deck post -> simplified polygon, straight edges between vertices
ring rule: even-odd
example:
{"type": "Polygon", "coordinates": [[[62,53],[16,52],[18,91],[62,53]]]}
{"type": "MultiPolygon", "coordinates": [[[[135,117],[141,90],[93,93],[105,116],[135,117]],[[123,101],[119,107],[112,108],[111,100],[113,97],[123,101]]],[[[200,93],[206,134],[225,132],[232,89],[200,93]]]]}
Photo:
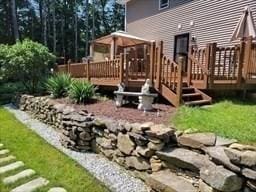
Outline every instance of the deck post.
{"type": "Polygon", "coordinates": [[[128,86],[129,78],[129,63],[128,54],[127,53],[123,56],[125,56],[125,60],[124,58],[125,64],[125,85],[128,86]]]}
{"type": "Polygon", "coordinates": [[[161,79],[162,69],[162,65],[163,49],[163,41],[160,41],[158,46],[159,46],[157,58],[157,70],[156,85],[156,89],[159,90],[161,86],[161,79]]]}
{"type": "Polygon", "coordinates": [[[176,106],[180,106],[182,103],[182,93],[183,79],[182,70],[183,72],[184,61],[185,61],[183,57],[180,56],[178,59],[178,72],[177,87],[177,92],[176,90],[177,97],[177,101],[176,106]]]}
{"type": "Polygon", "coordinates": [[[252,47],[252,37],[249,37],[247,40],[244,50],[245,50],[244,57],[244,75],[243,75],[246,80],[248,76],[250,62],[252,47]]]}
{"type": "MultiPolygon", "coordinates": [[[[208,87],[209,79],[209,75],[208,77],[210,70],[209,70],[211,66],[210,66],[211,50],[211,44],[207,44],[206,46],[205,55],[205,67],[208,72],[208,74],[204,73],[204,80],[203,85],[204,83],[204,88],[207,88],[208,87]]],[[[210,73],[210,77],[211,79],[211,75],[210,73]]]]}
{"type": "Polygon", "coordinates": [[[212,88],[214,84],[215,72],[216,55],[217,44],[218,43],[214,43],[210,44],[210,51],[209,66],[210,77],[209,82],[209,88],[212,88]]]}
{"type": "Polygon", "coordinates": [[[242,80],[243,75],[244,77],[243,70],[244,59],[245,49],[245,43],[246,42],[242,41],[241,40],[240,47],[239,57],[238,70],[237,85],[240,86],[241,86],[242,80]]]}
{"type": "Polygon", "coordinates": [[[122,52],[120,55],[120,69],[119,74],[120,82],[121,84],[124,80],[124,55],[122,52]]]}
{"type": "Polygon", "coordinates": [[[86,69],[87,73],[87,80],[90,81],[90,61],[91,60],[87,59],[87,66],[86,64],[87,71],[86,69]]]}
{"type": "Polygon", "coordinates": [[[192,56],[193,52],[193,48],[194,47],[190,46],[189,51],[188,63],[187,76],[187,82],[189,87],[191,84],[192,69],[192,60],[189,58],[192,56]]]}
{"type": "Polygon", "coordinates": [[[156,44],[155,42],[152,42],[150,48],[150,73],[149,77],[153,85],[154,85],[154,67],[155,63],[153,62],[155,62],[155,58],[156,44]]]}
{"type": "Polygon", "coordinates": [[[71,60],[69,59],[67,63],[67,72],[70,73],[71,69],[70,71],[71,65],[71,60]]]}

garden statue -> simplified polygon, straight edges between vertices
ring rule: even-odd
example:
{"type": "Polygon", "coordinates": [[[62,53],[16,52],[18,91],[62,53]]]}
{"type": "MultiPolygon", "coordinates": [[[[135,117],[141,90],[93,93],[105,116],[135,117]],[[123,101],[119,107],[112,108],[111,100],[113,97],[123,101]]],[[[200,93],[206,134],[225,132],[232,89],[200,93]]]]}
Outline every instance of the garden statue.
{"type": "MultiPolygon", "coordinates": [[[[115,102],[117,107],[121,107],[123,104],[123,97],[125,96],[121,95],[117,95],[116,97],[116,101],[115,102]]],[[[125,84],[121,82],[121,84],[120,82],[117,86],[118,88],[117,92],[124,92],[125,88],[125,84]]]]}
{"type": "Polygon", "coordinates": [[[147,79],[145,83],[142,87],[141,90],[142,96],[139,96],[139,102],[138,109],[141,110],[145,111],[149,111],[153,109],[152,104],[154,100],[154,97],[151,96],[150,91],[151,85],[152,87],[151,80],[149,79],[147,79]]]}

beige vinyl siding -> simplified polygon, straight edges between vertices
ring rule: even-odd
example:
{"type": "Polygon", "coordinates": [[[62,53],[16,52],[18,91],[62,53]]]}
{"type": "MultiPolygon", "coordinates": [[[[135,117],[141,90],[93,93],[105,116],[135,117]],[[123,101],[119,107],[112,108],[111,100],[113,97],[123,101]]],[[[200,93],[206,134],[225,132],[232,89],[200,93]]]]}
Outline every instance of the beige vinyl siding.
{"type": "Polygon", "coordinates": [[[219,46],[231,46],[230,40],[232,33],[243,12],[245,6],[249,5],[252,10],[255,24],[256,26],[256,0],[199,0],[189,1],[183,0],[183,4],[172,4],[174,0],[170,0],[172,6],[168,9],[161,11],[158,10],[158,0],[133,0],[127,4],[128,15],[127,13],[128,31],[129,33],[137,36],[151,40],[164,40],[164,53],[172,58],[174,49],[174,36],[179,34],[190,33],[190,37],[195,35],[197,47],[203,47],[208,43],[217,42],[219,46]],[[194,26],[190,26],[190,21],[194,21],[194,26]],[[182,27],[182,29],[178,29],[179,23],[182,27]]]}

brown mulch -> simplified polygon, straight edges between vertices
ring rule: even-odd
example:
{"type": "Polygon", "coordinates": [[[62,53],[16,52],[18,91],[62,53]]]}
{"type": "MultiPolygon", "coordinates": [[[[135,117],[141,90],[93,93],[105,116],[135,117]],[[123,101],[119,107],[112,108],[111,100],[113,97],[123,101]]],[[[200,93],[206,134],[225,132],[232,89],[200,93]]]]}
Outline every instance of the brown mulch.
{"type": "Polygon", "coordinates": [[[112,100],[100,101],[96,101],[89,104],[83,105],[74,104],[69,101],[71,100],[65,99],[57,99],[59,100],[54,100],[59,103],[64,103],[69,105],[79,110],[86,110],[91,113],[92,113],[97,116],[102,116],[107,117],[118,120],[124,120],[133,123],[137,122],[138,123],[149,122],[149,121],[153,122],[157,124],[160,123],[167,124],[169,123],[171,118],[174,114],[176,110],[173,106],[164,104],[153,104],[154,110],[150,112],[146,112],[140,111],[137,109],[137,105],[133,104],[129,104],[125,105],[120,108],[115,107],[115,102],[112,100]]]}

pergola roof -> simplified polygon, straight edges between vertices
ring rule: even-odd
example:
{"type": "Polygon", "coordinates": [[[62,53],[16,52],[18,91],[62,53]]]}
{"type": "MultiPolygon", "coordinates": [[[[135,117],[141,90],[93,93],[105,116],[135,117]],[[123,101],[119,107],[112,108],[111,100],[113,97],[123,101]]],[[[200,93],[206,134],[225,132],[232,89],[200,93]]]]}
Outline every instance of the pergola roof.
{"type": "Polygon", "coordinates": [[[109,35],[102,37],[93,41],[95,43],[111,45],[114,39],[116,45],[125,47],[132,46],[140,44],[146,44],[153,42],[150,40],[145,39],[132,35],[128,34],[127,32],[121,31],[116,31],[118,32],[114,32],[109,35]]]}

